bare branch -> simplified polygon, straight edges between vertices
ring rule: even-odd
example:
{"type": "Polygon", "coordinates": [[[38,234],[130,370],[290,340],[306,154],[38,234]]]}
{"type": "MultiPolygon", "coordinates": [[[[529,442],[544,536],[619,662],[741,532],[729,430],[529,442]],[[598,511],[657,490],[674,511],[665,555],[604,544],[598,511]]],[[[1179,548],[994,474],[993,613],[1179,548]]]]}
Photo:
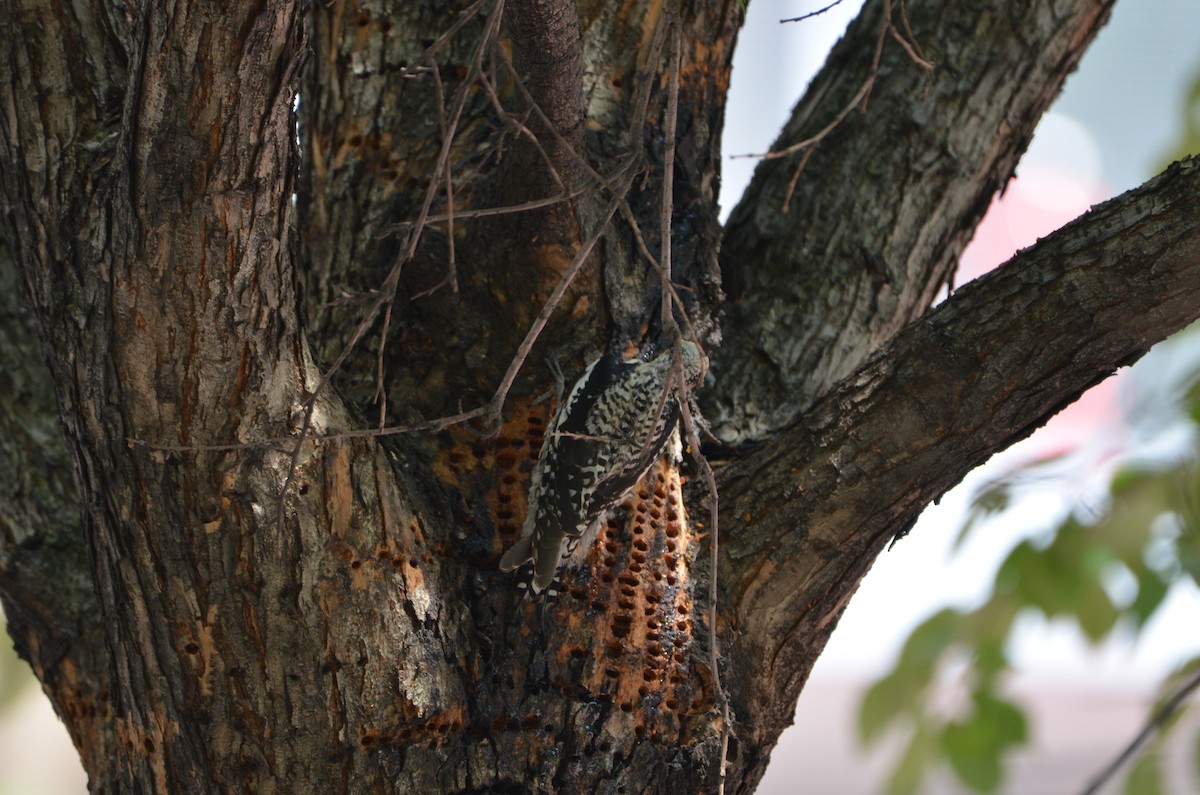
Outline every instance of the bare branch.
{"type": "Polygon", "coordinates": [[[633,167],[627,167],[622,184],[611,201],[593,232],[576,253],[570,265],[560,279],[530,328],[513,358],[490,404],[495,428],[499,426],[500,412],[506,397],[535,343],[574,279],[588,259],[611,219],[623,203],[634,178],[639,171],[633,167]]]}
{"type": "Polygon", "coordinates": [[[1094,795],[1110,781],[1124,764],[1137,754],[1140,748],[1176,714],[1190,695],[1200,687],[1200,670],[1197,670],[1151,715],[1141,730],[1114,760],[1108,765],[1086,786],[1080,795],[1094,795]]]}
{"type": "Polygon", "coordinates": [[[797,22],[806,20],[823,14],[831,10],[840,4],[843,0],[832,0],[834,1],[821,8],[797,17],[781,19],[780,23],[797,22]]]}
{"type": "MultiPolygon", "coordinates": [[[[784,158],[799,151],[815,147],[837,128],[856,107],[865,112],[867,99],[874,84],[877,74],[885,40],[892,29],[890,21],[890,0],[884,0],[885,9],[876,44],[867,74],[858,90],[847,104],[834,117],[828,124],[815,134],[798,142],[764,153],[735,156],[765,159],[775,159],[784,158]]],[[[798,170],[791,181],[793,187],[799,173],[798,170]]],[[[787,214],[787,200],[781,212],[787,214]]]]}

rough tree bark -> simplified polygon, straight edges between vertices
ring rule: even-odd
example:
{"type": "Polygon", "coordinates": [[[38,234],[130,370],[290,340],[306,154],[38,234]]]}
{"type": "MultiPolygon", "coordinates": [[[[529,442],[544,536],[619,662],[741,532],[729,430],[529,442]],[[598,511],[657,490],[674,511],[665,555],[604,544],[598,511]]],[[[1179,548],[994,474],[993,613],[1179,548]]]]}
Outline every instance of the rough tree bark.
{"type": "Polygon", "coordinates": [[[741,3],[523,1],[144,4],[2,2],[0,30],[0,346],[6,390],[0,438],[0,592],[18,650],[30,661],[78,746],[96,792],[753,792],[815,660],[871,561],[924,507],[992,453],[1019,439],[1086,388],[1200,315],[1200,163],[1190,161],[1096,210],[925,314],[995,192],[1006,183],[1039,118],[1110,11],[1107,0],[869,1],[787,125],[775,150],[820,140],[763,164],[724,231],[716,221],[720,129],[741,3]],[[557,600],[528,601],[495,563],[524,520],[526,482],[552,402],[549,360],[573,375],[598,352],[660,342],[678,324],[710,350],[713,376],[700,397],[721,441],[719,530],[708,520],[712,497],[696,467],[660,461],[604,530],[586,568],[566,574],[557,600]],[[710,626],[708,550],[721,537],[715,628],[710,626]],[[664,313],[662,259],[677,296],[664,313]]]}

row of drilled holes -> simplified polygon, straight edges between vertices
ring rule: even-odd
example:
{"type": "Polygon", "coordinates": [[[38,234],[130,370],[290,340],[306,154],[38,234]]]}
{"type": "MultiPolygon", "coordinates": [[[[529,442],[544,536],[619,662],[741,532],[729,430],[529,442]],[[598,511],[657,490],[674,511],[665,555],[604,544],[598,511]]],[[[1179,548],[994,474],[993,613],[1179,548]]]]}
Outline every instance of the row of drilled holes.
{"type": "Polygon", "coordinates": [[[497,440],[496,467],[499,474],[499,483],[496,496],[497,504],[496,511],[497,531],[506,545],[515,541],[520,531],[517,513],[524,496],[524,487],[529,479],[526,473],[535,464],[542,440],[544,422],[539,414],[527,414],[524,435],[503,436],[497,440]]]}
{"type": "MultiPolygon", "coordinates": [[[[687,665],[686,647],[689,625],[687,617],[676,621],[670,647],[664,642],[662,630],[668,620],[663,603],[663,587],[672,588],[677,585],[678,511],[668,503],[667,488],[659,471],[655,469],[647,481],[654,484],[653,496],[644,482],[633,499],[634,510],[630,527],[632,537],[628,569],[618,573],[617,553],[621,550],[612,528],[606,526],[601,537],[601,581],[617,587],[617,604],[609,628],[610,639],[604,654],[613,663],[603,668],[604,677],[614,681],[620,678],[620,668],[615,664],[627,653],[626,639],[632,634],[640,602],[647,643],[643,651],[642,683],[637,694],[643,699],[663,689],[663,705],[673,713],[679,705],[673,691],[685,680],[681,673],[687,665]],[[650,544],[647,537],[656,523],[664,527],[664,554],[661,566],[649,566],[650,544]],[[674,670],[667,674],[669,664],[674,670]],[[661,682],[665,687],[654,687],[661,682]]],[[[623,702],[617,706],[624,712],[633,713],[634,703],[623,702]]],[[[675,605],[675,612],[683,617],[688,613],[687,605],[675,605]]],[[[607,604],[597,599],[593,608],[603,611],[607,604]]],[[[641,735],[650,730],[640,723],[634,729],[641,735]]],[[[587,598],[581,588],[572,592],[578,598],[587,598]]]]}

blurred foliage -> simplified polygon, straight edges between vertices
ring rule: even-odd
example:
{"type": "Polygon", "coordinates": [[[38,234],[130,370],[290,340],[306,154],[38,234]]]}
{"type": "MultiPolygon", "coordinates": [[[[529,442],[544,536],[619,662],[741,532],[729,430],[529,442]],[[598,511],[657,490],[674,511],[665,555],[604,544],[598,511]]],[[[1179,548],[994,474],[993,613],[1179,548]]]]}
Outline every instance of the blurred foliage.
{"type": "MultiPolygon", "coordinates": [[[[1200,657],[1195,657],[1181,666],[1162,683],[1158,697],[1151,712],[1162,721],[1154,721],[1146,731],[1153,731],[1144,747],[1136,750],[1140,753],[1125,779],[1123,795],[1161,795],[1168,791],[1164,785],[1165,742],[1170,732],[1179,721],[1183,711],[1178,708],[1179,702],[1186,699],[1196,687],[1197,675],[1200,671],[1200,657]]],[[[1200,751],[1200,731],[1192,740],[1200,751]]],[[[1195,756],[1192,761],[1200,765],[1200,756],[1195,756]]]]}
{"type": "MultiPolygon", "coordinates": [[[[1174,584],[1200,583],[1200,358],[1200,323],[1158,347],[1147,359],[1158,358],[1159,371],[1142,378],[1149,394],[1140,394],[1128,422],[1145,432],[1135,435],[1107,483],[1104,509],[1081,505],[1036,537],[1018,543],[997,570],[989,597],[975,609],[944,608],[913,629],[892,669],[870,687],[861,704],[858,729],[863,744],[873,744],[894,728],[907,728],[909,740],[888,782],[888,795],[918,793],[929,775],[948,766],[964,785],[979,793],[996,793],[1003,783],[1005,756],[1028,741],[1026,718],[1020,706],[1004,698],[1004,680],[1010,664],[1004,652],[1020,616],[1033,614],[1074,624],[1093,645],[1118,632],[1138,637],[1160,608],[1174,584]],[[1166,456],[1146,439],[1165,430],[1190,433],[1186,453],[1176,444],[1166,456]]],[[[982,527],[1005,516],[1031,484],[1057,481],[1068,462],[1060,456],[1028,465],[995,480],[977,492],[955,544],[956,548],[982,527]]],[[[1124,795],[1158,795],[1165,792],[1162,748],[1178,714],[1159,727],[1124,776],[1124,795]]],[[[1197,70],[1182,106],[1183,129],[1161,166],[1200,150],[1200,74],[1197,70]]],[[[1152,716],[1200,666],[1200,655],[1186,662],[1164,682],[1152,716]]],[[[1193,740],[1192,787],[1200,793],[1200,732],[1193,740]]]]}
{"type": "MultiPolygon", "coordinates": [[[[890,671],[867,691],[859,713],[859,735],[869,745],[896,727],[906,727],[910,738],[888,783],[889,795],[918,793],[929,774],[947,767],[971,791],[993,794],[1003,785],[1005,757],[1027,741],[1029,734],[1023,709],[1003,696],[1009,665],[1005,650],[1019,618],[1031,614],[1072,624],[1095,645],[1117,632],[1137,639],[1176,583],[1200,584],[1200,465],[1196,465],[1200,423],[1200,329],[1200,324],[1167,342],[1138,378],[1146,380],[1127,420],[1133,432],[1106,485],[1103,508],[1079,504],[1050,528],[1017,544],[998,567],[987,599],[975,609],[944,608],[914,628],[890,671]],[[1175,445],[1161,445],[1163,436],[1175,437],[1175,445]]],[[[988,523],[1003,519],[1029,488],[1055,482],[1069,462],[1060,457],[1027,465],[993,480],[976,493],[956,546],[988,523]]],[[[1164,792],[1161,745],[1176,721],[1165,722],[1125,776],[1126,795],[1157,795],[1164,792]]],[[[1198,656],[1163,684],[1163,700],[1175,693],[1184,675],[1200,664],[1198,656]]],[[[1200,774],[1193,785],[1200,792],[1200,774]]]]}
{"type": "Polygon", "coordinates": [[[1192,154],[1200,154],[1200,70],[1198,70],[1192,81],[1185,100],[1183,111],[1184,124],[1180,142],[1167,156],[1162,164],[1164,168],[1169,163],[1192,154]]]}

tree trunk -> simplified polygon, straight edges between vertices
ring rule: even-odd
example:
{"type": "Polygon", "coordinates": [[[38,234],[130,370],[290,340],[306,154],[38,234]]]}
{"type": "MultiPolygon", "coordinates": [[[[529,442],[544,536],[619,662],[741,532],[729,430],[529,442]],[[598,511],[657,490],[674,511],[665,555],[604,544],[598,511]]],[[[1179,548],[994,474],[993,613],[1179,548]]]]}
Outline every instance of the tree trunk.
{"type": "Polygon", "coordinates": [[[777,151],[823,132],[816,144],[764,162],[725,231],[716,222],[720,130],[741,3],[458,2],[198,3],[184,9],[4,0],[0,58],[14,77],[0,84],[1,352],[10,387],[0,459],[18,477],[0,493],[0,588],[13,635],[78,744],[94,792],[752,792],[827,636],[875,555],[969,469],[1026,434],[1085,388],[1200,314],[1200,165],[1193,160],[1096,211],[923,317],[1046,107],[1110,10],[1101,0],[974,4],[869,2],[784,130],[777,151]],[[678,330],[710,351],[714,375],[700,397],[722,442],[719,523],[703,466],[661,459],[604,526],[585,566],[564,572],[557,598],[528,598],[495,564],[524,524],[527,484],[553,404],[553,364],[574,378],[597,354],[659,345],[678,330]],[[712,545],[719,536],[718,604],[709,604],[712,545]]]}

